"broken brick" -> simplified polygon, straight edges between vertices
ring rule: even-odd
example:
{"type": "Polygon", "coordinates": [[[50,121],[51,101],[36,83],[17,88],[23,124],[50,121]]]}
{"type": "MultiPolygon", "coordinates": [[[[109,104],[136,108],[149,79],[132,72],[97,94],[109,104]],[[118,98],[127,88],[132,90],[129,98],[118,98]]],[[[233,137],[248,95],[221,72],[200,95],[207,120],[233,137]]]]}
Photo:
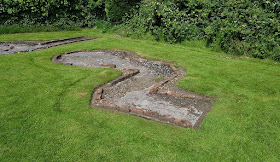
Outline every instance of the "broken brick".
{"type": "Polygon", "coordinates": [[[172,116],[168,115],[163,115],[165,116],[159,116],[159,119],[163,121],[172,122],[174,122],[174,118],[172,116]]]}
{"type": "Polygon", "coordinates": [[[169,91],[167,90],[162,90],[157,93],[164,94],[168,94],[169,91]]]}
{"type": "Polygon", "coordinates": [[[182,119],[175,119],[174,121],[174,125],[175,124],[179,126],[182,126],[182,119]]]}
{"type": "Polygon", "coordinates": [[[117,107],[116,110],[123,112],[124,112],[128,113],[132,110],[128,108],[123,108],[117,107]]]}
{"type": "Polygon", "coordinates": [[[102,88],[98,88],[96,91],[97,94],[99,94],[103,93],[103,89],[102,88]]]}
{"type": "Polygon", "coordinates": [[[138,109],[132,108],[131,111],[131,113],[140,114],[138,115],[143,115],[144,113],[142,109],[138,109]]]}
{"type": "Polygon", "coordinates": [[[186,121],[182,121],[181,124],[182,127],[189,128],[193,126],[188,122],[186,121]]]}
{"type": "Polygon", "coordinates": [[[196,96],[194,95],[185,95],[187,94],[181,96],[184,98],[196,98],[196,96]]]}
{"type": "Polygon", "coordinates": [[[101,66],[105,66],[111,68],[116,68],[116,65],[114,64],[101,64],[101,66]]]}
{"type": "Polygon", "coordinates": [[[157,88],[155,87],[153,87],[149,89],[149,93],[152,94],[150,93],[155,93],[157,90],[157,88]]]}
{"type": "Polygon", "coordinates": [[[158,118],[159,116],[156,112],[150,111],[144,111],[144,115],[151,117],[158,118]]]}

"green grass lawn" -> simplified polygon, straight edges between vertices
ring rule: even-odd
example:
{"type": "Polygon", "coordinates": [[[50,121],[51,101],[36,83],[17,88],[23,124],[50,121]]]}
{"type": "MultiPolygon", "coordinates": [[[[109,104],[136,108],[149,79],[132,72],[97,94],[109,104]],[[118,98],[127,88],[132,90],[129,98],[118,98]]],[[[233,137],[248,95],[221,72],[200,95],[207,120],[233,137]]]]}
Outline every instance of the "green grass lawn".
{"type": "Polygon", "coordinates": [[[0,41],[23,40],[49,40],[80,36],[86,36],[99,37],[99,39],[60,46],[30,53],[0,56],[0,161],[97,161],[101,160],[112,161],[234,161],[280,161],[280,64],[268,60],[246,59],[228,59],[226,54],[214,52],[208,49],[188,46],[176,45],[129,39],[107,34],[102,34],[96,30],[83,30],[73,32],[35,33],[0,35],[0,41]],[[146,58],[169,61],[182,66],[187,70],[188,75],[177,84],[181,88],[205,95],[211,96],[215,103],[210,112],[203,122],[199,130],[182,128],[143,119],[138,117],[97,109],[89,108],[91,93],[94,87],[109,81],[120,75],[119,71],[108,69],[79,67],[56,64],[51,62],[51,56],[75,50],[83,50],[85,49],[119,49],[132,51],[146,58]]]}

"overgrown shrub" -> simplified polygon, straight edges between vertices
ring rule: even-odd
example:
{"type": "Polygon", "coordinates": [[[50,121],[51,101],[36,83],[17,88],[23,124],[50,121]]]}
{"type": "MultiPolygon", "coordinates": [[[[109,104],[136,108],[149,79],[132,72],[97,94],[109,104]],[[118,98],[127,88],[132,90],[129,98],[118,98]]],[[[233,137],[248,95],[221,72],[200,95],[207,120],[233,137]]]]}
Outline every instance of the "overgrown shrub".
{"type": "Polygon", "coordinates": [[[168,1],[162,0],[144,0],[141,4],[139,9],[135,10],[133,15],[127,16],[124,22],[120,27],[123,34],[127,36],[137,36],[141,37],[146,33],[150,33],[158,40],[164,40],[172,43],[187,40],[202,39],[206,40],[209,47],[218,47],[228,53],[239,55],[250,55],[259,58],[271,58],[278,61],[280,56],[279,50],[280,38],[280,4],[279,0],[261,0],[257,1],[253,0],[172,0],[168,1]]]}
{"type": "Polygon", "coordinates": [[[20,24],[27,25],[50,24],[54,24],[57,26],[71,26],[75,25],[80,26],[88,26],[90,27],[94,25],[94,19],[101,19],[106,17],[104,7],[104,0],[90,0],[86,1],[82,0],[2,0],[0,3],[0,24],[5,25],[9,25],[20,24]]]}
{"type": "Polygon", "coordinates": [[[175,42],[179,42],[183,41],[187,39],[189,40],[195,37],[199,36],[203,36],[203,28],[208,25],[205,20],[207,15],[207,11],[202,10],[208,4],[201,0],[199,1],[190,0],[192,1],[185,1],[177,0],[169,1],[159,0],[151,1],[147,0],[141,3],[141,7],[131,16],[127,16],[123,27],[128,29],[125,34],[128,35],[134,35],[134,33],[140,31],[140,33],[144,32],[151,32],[155,37],[158,40],[162,39],[171,43],[175,42]]]}
{"type": "Polygon", "coordinates": [[[210,7],[212,9],[210,13],[210,23],[208,27],[204,29],[205,33],[205,37],[210,47],[212,43],[213,44],[218,44],[223,51],[234,54],[240,55],[244,54],[259,58],[271,58],[278,61],[280,53],[276,51],[279,49],[280,39],[279,30],[280,32],[280,14],[279,16],[280,8],[280,1],[251,1],[245,0],[233,1],[227,0],[229,1],[219,2],[219,7],[212,3],[210,7]]]}
{"type": "Polygon", "coordinates": [[[105,0],[105,4],[106,14],[108,18],[109,21],[112,22],[117,23],[121,23],[122,18],[126,13],[130,13],[132,8],[138,4],[142,0],[105,0]]]}
{"type": "Polygon", "coordinates": [[[40,28],[45,25],[49,26],[53,29],[66,29],[78,27],[87,27],[100,26],[103,31],[108,31],[112,26],[108,23],[101,20],[108,20],[113,23],[118,25],[119,32],[123,35],[137,38],[152,39],[173,43],[180,42],[187,40],[205,40],[208,47],[218,48],[228,53],[238,55],[246,55],[258,58],[270,58],[280,61],[280,0],[182,0],[100,0],[0,0],[0,25],[3,30],[7,26],[12,25],[16,28],[20,25],[27,27],[34,25],[40,28]]]}
{"type": "Polygon", "coordinates": [[[125,14],[130,12],[133,7],[142,0],[0,0],[0,25],[11,25],[18,24],[25,25],[51,24],[59,27],[64,26],[70,26],[91,27],[95,25],[95,20],[109,20],[110,22],[117,23],[121,22],[122,18],[125,14]]]}

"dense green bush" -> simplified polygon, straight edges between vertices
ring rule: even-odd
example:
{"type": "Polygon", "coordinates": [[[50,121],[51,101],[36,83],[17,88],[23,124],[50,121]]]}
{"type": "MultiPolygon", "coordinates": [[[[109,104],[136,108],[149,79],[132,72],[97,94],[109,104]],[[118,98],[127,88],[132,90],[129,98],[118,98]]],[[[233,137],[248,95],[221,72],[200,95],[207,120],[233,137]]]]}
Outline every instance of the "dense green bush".
{"type": "Polygon", "coordinates": [[[141,0],[105,0],[105,4],[106,14],[110,22],[119,23],[121,22],[123,16],[127,13],[129,14],[132,8],[139,4],[141,0]]]}
{"type": "Polygon", "coordinates": [[[275,60],[280,60],[280,2],[277,0],[264,1],[264,0],[257,1],[251,0],[172,0],[168,1],[160,0],[144,0],[139,9],[135,11],[133,15],[127,16],[120,28],[122,33],[127,36],[136,36],[143,37],[144,33],[153,35],[158,40],[164,40],[172,43],[187,40],[202,39],[207,41],[207,45],[211,47],[218,47],[228,53],[239,55],[250,55],[259,58],[271,58],[275,60]]]}
{"type": "Polygon", "coordinates": [[[92,0],[0,0],[0,27],[5,30],[5,26],[13,25],[16,29],[18,24],[27,27],[34,25],[40,28],[45,25],[52,26],[50,30],[57,29],[72,29],[76,27],[89,27],[98,26],[102,27],[102,31],[107,31],[111,25],[106,22],[103,26],[100,22],[107,20],[118,25],[119,32],[124,35],[139,38],[152,39],[166,41],[172,43],[181,42],[187,40],[205,40],[208,47],[217,48],[231,54],[252,56],[258,58],[271,58],[280,62],[280,4],[279,0],[184,0],[92,0]]]}
{"type": "Polygon", "coordinates": [[[135,35],[135,32],[141,35],[146,32],[150,33],[155,36],[156,40],[164,39],[164,40],[172,43],[175,42],[180,42],[186,39],[190,40],[191,39],[197,36],[203,36],[203,28],[208,25],[205,20],[207,16],[207,12],[202,9],[208,4],[201,1],[194,1],[185,2],[177,0],[169,1],[160,0],[152,1],[147,0],[142,3],[140,8],[131,16],[127,16],[126,20],[122,26],[124,29],[125,35],[135,35]]]}
{"type": "Polygon", "coordinates": [[[140,3],[141,0],[0,0],[0,24],[4,25],[21,24],[54,24],[58,26],[67,25],[71,26],[73,25],[90,27],[94,25],[94,20],[99,19],[103,20],[107,19],[112,22],[117,23],[121,21],[123,16],[131,10],[136,4],[140,3]]]}
{"type": "Polygon", "coordinates": [[[94,25],[94,19],[101,19],[106,17],[104,7],[104,0],[90,0],[86,1],[80,0],[2,0],[0,4],[0,24],[5,25],[21,24],[26,25],[50,24],[54,24],[58,27],[65,26],[89,26],[89,27],[94,25]]]}
{"type": "Polygon", "coordinates": [[[204,29],[205,33],[205,37],[209,45],[218,44],[223,51],[234,54],[240,55],[244,54],[259,58],[271,58],[275,60],[279,60],[280,55],[279,51],[280,37],[279,33],[280,31],[280,6],[280,2],[275,0],[273,1],[250,1],[246,0],[232,1],[219,1],[220,7],[216,7],[213,3],[211,3],[210,22],[207,28],[204,29]]]}

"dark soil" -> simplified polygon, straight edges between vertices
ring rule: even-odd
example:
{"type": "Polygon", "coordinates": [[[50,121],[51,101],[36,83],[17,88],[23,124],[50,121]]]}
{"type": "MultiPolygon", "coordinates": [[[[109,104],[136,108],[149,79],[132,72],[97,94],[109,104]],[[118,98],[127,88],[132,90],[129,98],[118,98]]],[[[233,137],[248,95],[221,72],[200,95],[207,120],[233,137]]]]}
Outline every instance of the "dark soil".
{"type": "Polygon", "coordinates": [[[83,41],[95,39],[96,38],[84,37],[76,37],[74,38],[64,39],[49,41],[42,42],[38,41],[20,41],[0,42],[0,55],[11,54],[26,52],[31,52],[37,50],[48,48],[60,45],[66,44],[83,41]]]}
{"type": "Polygon", "coordinates": [[[106,109],[123,112],[162,122],[184,127],[189,127],[198,128],[207,114],[210,110],[212,105],[210,98],[180,89],[176,85],[177,81],[186,75],[185,69],[181,68],[176,69],[173,65],[167,62],[155,61],[144,59],[135,54],[126,51],[110,50],[97,50],[95,51],[77,51],[55,56],[53,59],[54,62],[70,65],[93,67],[100,67],[115,68],[122,71],[122,76],[102,86],[95,88],[92,95],[91,106],[106,109]]]}

